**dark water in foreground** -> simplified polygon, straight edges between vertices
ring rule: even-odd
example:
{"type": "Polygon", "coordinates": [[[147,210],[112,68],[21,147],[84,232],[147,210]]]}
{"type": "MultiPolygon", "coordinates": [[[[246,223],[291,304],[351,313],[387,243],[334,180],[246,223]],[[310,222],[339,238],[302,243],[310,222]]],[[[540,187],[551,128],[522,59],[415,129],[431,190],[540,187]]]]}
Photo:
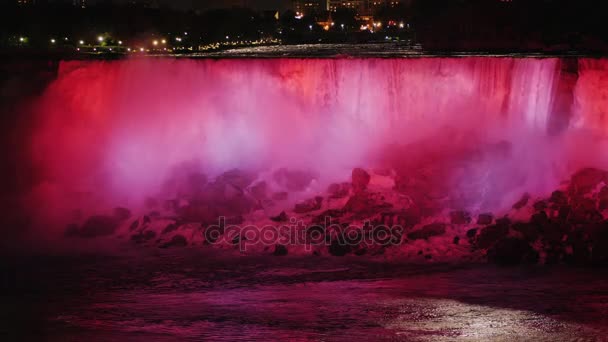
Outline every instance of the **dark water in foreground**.
{"type": "Polygon", "coordinates": [[[502,269],[489,266],[401,265],[378,263],[352,258],[260,258],[206,255],[199,251],[163,251],[163,254],[132,257],[102,257],[98,256],[27,258],[5,264],[0,333],[12,340],[92,341],[123,340],[293,340],[297,341],[322,340],[484,341],[488,340],[601,341],[608,339],[608,284],[605,271],[593,269],[543,268],[520,268],[502,269]]]}

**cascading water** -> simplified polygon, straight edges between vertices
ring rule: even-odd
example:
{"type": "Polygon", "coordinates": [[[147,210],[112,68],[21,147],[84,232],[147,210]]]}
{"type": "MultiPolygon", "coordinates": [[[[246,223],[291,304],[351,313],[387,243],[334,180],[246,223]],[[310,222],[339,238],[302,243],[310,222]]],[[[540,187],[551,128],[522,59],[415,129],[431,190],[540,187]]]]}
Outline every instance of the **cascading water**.
{"type": "Polygon", "coordinates": [[[318,186],[347,177],[352,167],[392,167],[404,172],[429,163],[442,169],[440,178],[452,189],[475,194],[476,199],[457,204],[475,209],[499,209],[524,191],[537,192],[549,191],[578,166],[604,166],[607,161],[584,147],[593,143],[588,134],[577,134],[582,128],[602,132],[605,126],[606,98],[600,86],[607,83],[608,69],[604,61],[579,60],[578,81],[572,88],[574,103],[555,102],[563,90],[559,85],[561,59],[485,58],[196,60],[146,60],[61,62],[57,79],[48,87],[39,101],[35,127],[31,132],[31,158],[42,179],[28,199],[44,212],[57,217],[78,207],[91,209],[111,205],[138,206],[146,196],[158,194],[172,170],[185,163],[212,175],[234,168],[268,170],[284,167],[311,170],[319,174],[318,186]],[[506,141],[511,152],[507,158],[498,158],[485,152],[478,163],[461,165],[460,160],[475,159],[481,146],[499,146],[506,141]],[[548,128],[559,114],[563,123],[557,134],[548,134],[548,128]]]}

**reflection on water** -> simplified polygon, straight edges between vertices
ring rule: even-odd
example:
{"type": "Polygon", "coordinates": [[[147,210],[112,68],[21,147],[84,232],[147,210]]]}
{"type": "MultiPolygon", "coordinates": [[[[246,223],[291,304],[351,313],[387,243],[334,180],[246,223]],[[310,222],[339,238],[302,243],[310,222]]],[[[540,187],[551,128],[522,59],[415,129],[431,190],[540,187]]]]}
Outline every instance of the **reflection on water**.
{"type": "Polygon", "coordinates": [[[386,264],[347,258],[248,258],[204,255],[199,252],[118,258],[84,257],[30,258],[4,270],[9,276],[6,301],[9,309],[3,312],[1,332],[8,332],[11,337],[59,340],[231,340],[353,340],[451,341],[456,340],[601,340],[608,332],[608,285],[604,280],[606,271],[556,268],[500,269],[487,266],[409,265],[386,264]]]}

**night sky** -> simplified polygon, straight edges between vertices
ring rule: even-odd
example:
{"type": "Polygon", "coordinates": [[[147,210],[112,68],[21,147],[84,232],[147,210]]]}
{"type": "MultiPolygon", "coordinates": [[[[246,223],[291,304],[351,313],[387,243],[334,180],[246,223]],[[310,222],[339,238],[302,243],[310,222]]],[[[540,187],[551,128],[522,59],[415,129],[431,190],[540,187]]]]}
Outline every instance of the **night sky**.
{"type": "MultiPolygon", "coordinates": [[[[234,5],[242,6],[244,5],[251,8],[260,10],[275,9],[286,10],[290,5],[292,0],[142,0],[161,5],[165,5],[176,8],[185,9],[204,9],[221,7],[222,8],[236,6],[234,5]]],[[[133,0],[111,0],[115,3],[126,3],[133,2],[133,0]]],[[[109,0],[88,0],[89,4],[101,3],[109,0]]]]}

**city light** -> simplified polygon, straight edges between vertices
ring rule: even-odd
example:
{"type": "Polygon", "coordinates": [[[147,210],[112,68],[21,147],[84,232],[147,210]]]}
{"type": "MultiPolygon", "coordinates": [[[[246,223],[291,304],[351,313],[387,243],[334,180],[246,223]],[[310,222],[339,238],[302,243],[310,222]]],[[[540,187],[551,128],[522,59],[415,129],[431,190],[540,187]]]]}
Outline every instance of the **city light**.
{"type": "Polygon", "coordinates": [[[140,52],[144,52],[144,48],[140,48],[140,52]]]}
{"type": "Polygon", "coordinates": [[[405,26],[403,22],[402,21],[399,25],[399,28],[404,28],[405,26]]]}
{"type": "Polygon", "coordinates": [[[166,44],[166,40],[164,39],[162,39],[161,43],[164,44],[166,44]]]}
{"type": "Polygon", "coordinates": [[[55,39],[51,39],[50,41],[53,45],[54,43],[55,45],[56,41],[55,39]]]}
{"type": "Polygon", "coordinates": [[[123,42],[119,40],[118,43],[120,45],[124,44],[123,43],[123,42]]]}
{"type": "Polygon", "coordinates": [[[20,42],[24,42],[25,40],[25,38],[24,37],[20,37],[19,40],[20,42]]]}
{"type": "Polygon", "coordinates": [[[175,40],[179,42],[183,41],[182,40],[182,38],[178,37],[176,37],[175,40]]]}
{"type": "Polygon", "coordinates": [[[79,43],[80,45],[84,45],[86,43],[82,40],[80,40],[79,43]]]}
{"type": "Polygon", "coordinates": [[[156,40],[154,40],[153,43],[154,46],[157,46],[158,45],[158,41],[156,40]]]}
{"type": "Polygon", "coordinates": [[[104,41],[104,37],[102,36],[98,36],[98,38],[97,38],[99,42],[103,42],[104,41]]]}

